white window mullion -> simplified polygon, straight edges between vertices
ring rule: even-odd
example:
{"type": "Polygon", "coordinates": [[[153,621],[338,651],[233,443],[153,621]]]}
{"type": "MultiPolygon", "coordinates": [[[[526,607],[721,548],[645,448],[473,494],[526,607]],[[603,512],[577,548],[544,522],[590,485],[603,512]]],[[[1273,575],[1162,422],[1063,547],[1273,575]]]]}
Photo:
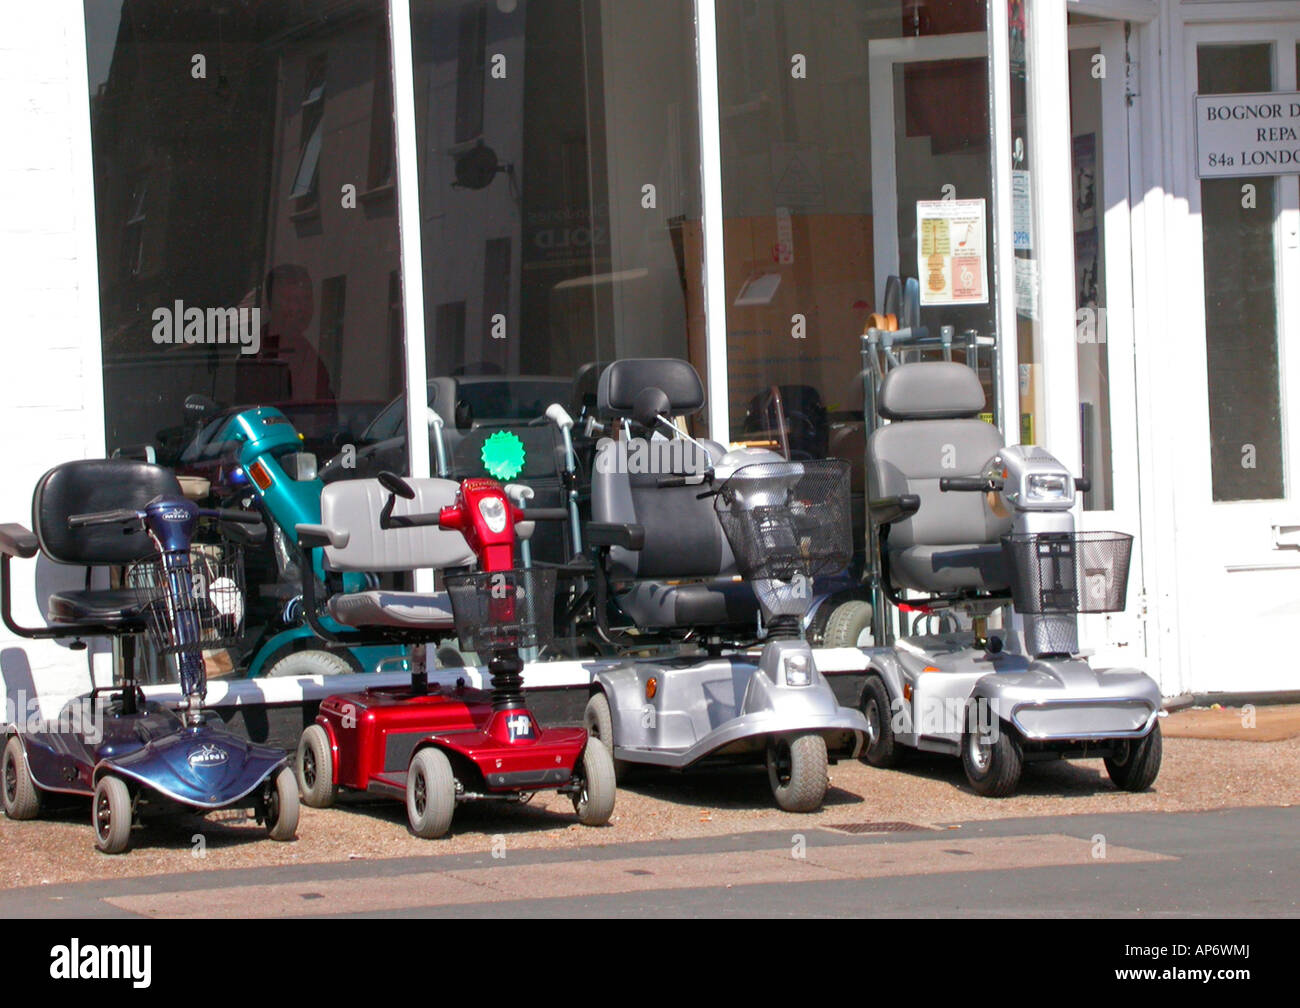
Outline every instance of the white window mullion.
{"type": "Polygon", "coordinates": [[[725,443],[730,441],[727,345],[727,299],[725,271],[722,192],[720,108],[715,0],[695,0],[696,13],[703,212],[703,280],[708,401],[708,419],[711,437],[725,443]]]}
{"type": "Polygon", "coordinates": [[[1015,282],[1015,261],[1011,210],[1012,146],[1009,27],[1007,4],[994,2],[990,7],[990,88],[993,160],[992,169],[995,290],[997,299],[995,307],[1001,387],[992,394],[1000,396],[1003,433],[1009,444],[1019,440],[1019,406],[1018,359],[1015,282]]]}

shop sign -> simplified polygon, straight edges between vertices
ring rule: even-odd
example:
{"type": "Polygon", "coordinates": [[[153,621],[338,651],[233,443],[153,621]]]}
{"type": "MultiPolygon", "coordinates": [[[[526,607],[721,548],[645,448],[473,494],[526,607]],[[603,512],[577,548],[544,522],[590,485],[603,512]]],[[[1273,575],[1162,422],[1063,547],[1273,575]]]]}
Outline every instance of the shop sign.
{"type": "Polygon", "coordinates": [[[1300,173],[1300,92],[1267,92],[1197,96],[1195,100],[1196,118],[1197,178],[1268,176],[1300,173]]]}

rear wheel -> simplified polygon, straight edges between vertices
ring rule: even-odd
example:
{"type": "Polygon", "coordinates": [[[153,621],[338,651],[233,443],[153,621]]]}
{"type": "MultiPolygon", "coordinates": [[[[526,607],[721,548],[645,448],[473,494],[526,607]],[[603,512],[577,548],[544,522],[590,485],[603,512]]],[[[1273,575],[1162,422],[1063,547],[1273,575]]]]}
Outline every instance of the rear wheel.
{"type": "Polygon", "coordinates": [[[1141,791],[1149,788],[1158,775],[1162,759],[1162,737],[1158,721],[1146,736],[1137,740],[1126,740],[1116,744],[1115,755],[1104,760],[1108,775],[1114,784],[1121,789],[1129,791],[1141,791]]]}
{"type": "Polygon", "coordinates": [[[1006,724],[999,721],[987,726],[980,726],[972,708],[967,715],[967,729],[962,738],[962,762],[970,785],[978,793],[987,797],[1007,797],[1016,790],[1021,775],[1023,759],[1021,748],[1013,733],[1006,724]]]}
{"type": "Polygon", "coordinates": [[[450,763],[444,753],[434,747],[427,747],[416,753],[408,768],[406,795],[406,804],[410,828],[417,836],[427,839],[440,838],[448,832],[453,817],[456,797],[455,780],[450,763]]]}
{"type": "Polygon", "coordinates": [[[25,752],[21,739],[16,735],[9,738],[4,747],[0,772],[3,776],[3,808],[7,817],[14,820],[28,820],[38,817],[41,807],[41,795],[28,770],[25,752]]]}
{"type": "Polygon", "coordinates": [[[324,728],[314,723],[305,729],[300,739],[295,762],[295,773],[298,788],[304,803],[313,808],[327,808],[333,805],[338,791],[333,781],[333,758],[332,749],[328,735],[324,728]]]}
{"type": "Polygon", "coordinates": [[[863,714],[872,730],[872,738],[861,757],[873,767],[886,768],[895,766],[902,761],[903,752],[896,740],[893,728],[893,709],[885,683],[879,676],[873,675],[864,683],[863,714]]]}
{"type": "Polygon", "coordinates": [[[872,607],[868,602],[860,600],[850,600],[839,605],[833,610],[827,621],[822,640],[823,647],[857,647],[862,634],[870,630],[872,618],[872,607]]]}
{"type": "Polygon", "coordinates": [[[602,826],[608,822],[614,809],[616,797],[615,763],[601,740],[589,738],[580,761],[579,774],[582,786],[572,799],[579,821],[585,826],[602,826]]]}
{"type": "Polygon", "coordinates": [[[269,838],[276,841],[294,840],[299,819],[299,797],[298,786],[293,772],[287,765],[276,772],[268,787],[265,802],[264,820],[268,831],[269,838]]]}
{"type": "Polygon", "coordinates": [[[622,781],[628,768],[627,762],[613,757],[614,745],[614,735],[612,721],[612,713],[608,698],[602,690],[591,695],[584,712],[584,725],[590,737],[598,740],[607,751],[611,758],[616,782],[622,781]]]}
{"type": "Polygon", "coordinates": [[[328,676],[350,674],[356,671],[350,663],[340,655],[317,649],[306,649],[290,653],[274,661],[263,674],[266,677],[305,676],[319,675],[328,676]]]}
{"type": "Polygon", "coordinates": [[[821,807],[828,785],[827,767],[828,761],[825,739],[815,732],[789,737],[775,737],[769,740],[767,748],[767,765],[770,785],[778,806],[786,812],[805,813],[814,812],[821,807]]]}
{"type": "Polygon", "coordinates": [[[128,788],[122,779],[111,774],[104,774],[95,785],[92,806],[92,822],[95,832],[97,849],[106,854],[117,854],[125,852],[128,848],[132,821],[132,803],[128,788]]]}

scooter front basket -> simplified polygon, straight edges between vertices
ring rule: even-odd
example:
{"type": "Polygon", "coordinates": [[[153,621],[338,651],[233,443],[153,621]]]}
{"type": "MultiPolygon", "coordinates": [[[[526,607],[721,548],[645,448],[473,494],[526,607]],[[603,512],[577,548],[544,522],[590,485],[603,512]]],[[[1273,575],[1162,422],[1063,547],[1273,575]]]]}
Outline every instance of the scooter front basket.
{"type": "Polygon", "coordinates": [[[790,581],[797,576],[808,578],[840,571],[848,565],[852,555],[852,533],[849,509],[849,463],[838,458],[806,461],[759,463],[741,467],[719,487],[714,505],[742,576],[748,580],[790,581]]]}
{"type": "Polygon", "coordinates": [[[1133,537],[1124,533],[1101,531],[1039,534],[1004,535],[1000,541],[1011,572],[1013,602],[1016,612],[1029,615],[1118,612],[1124,610],[1133,537]]]}
{"type": "Polygon", "coordinates": [[[126,570],[126,585],[135,591],[145,613],[150,638],[159,654],[197,653],[230,647],[236,643],[242,629],[245,606],[245,589],[241,548],[233,544],[194,544],[187,557],[183,556],[168,567],[161,556],[138,562],[126,570]]]}
{"type": "Polygon", "coordinates": [[[461,647],[476,652],[544,647],[553,640],[556,571],[551,568],[518,568],[504,571],[484,571],[446,576],[446,582],[461,647]]]}

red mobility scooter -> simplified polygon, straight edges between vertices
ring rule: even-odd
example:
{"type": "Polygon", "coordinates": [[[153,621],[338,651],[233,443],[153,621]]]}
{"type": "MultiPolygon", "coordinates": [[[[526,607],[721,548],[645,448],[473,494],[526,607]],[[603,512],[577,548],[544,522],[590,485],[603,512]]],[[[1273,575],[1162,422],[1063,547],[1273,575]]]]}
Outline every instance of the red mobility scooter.
{"type": "Polygon", "coordinates": [[[322,624],[316,586],[307,578],[303,605],[313,630],[329,647],[391,642],[412,645],[410,686],[374,688],[328,697],[300,740],[296,764],[300,793],[310,807],[328,807],[342,788],[405,800],[411,831],[424,838],[438,838],[448,832],[457,803],[478,800],[528,801],[537,791],[554,790],[570,797],[580,822],[596,827],[609,821],[615,802],[614,768],[607,749],[581,728],[543,729],[524,703],[521,649],[546,646],[554,621],[555,569],[515,567],[515,538],[531,534],[533,520],[568,520],[564,509],[520,509],[511,499],[526,496],[491,479],[406,479],[383,472],[379,478],[332,483],[322,493],[322,524],[296,526],[306,570],[312,570],[310,550],[321,547],[327,577],[354,570],[380,572],[432,568],[443,571],[447,591],[430,593],[380,590],[331,594],[324,601],[325,612],[349,631],[336,633],[322,624]],[[491,690],[429,683],[425,645],[450,635],[454,629],[463,647],[487,658],[491,690]]]}

